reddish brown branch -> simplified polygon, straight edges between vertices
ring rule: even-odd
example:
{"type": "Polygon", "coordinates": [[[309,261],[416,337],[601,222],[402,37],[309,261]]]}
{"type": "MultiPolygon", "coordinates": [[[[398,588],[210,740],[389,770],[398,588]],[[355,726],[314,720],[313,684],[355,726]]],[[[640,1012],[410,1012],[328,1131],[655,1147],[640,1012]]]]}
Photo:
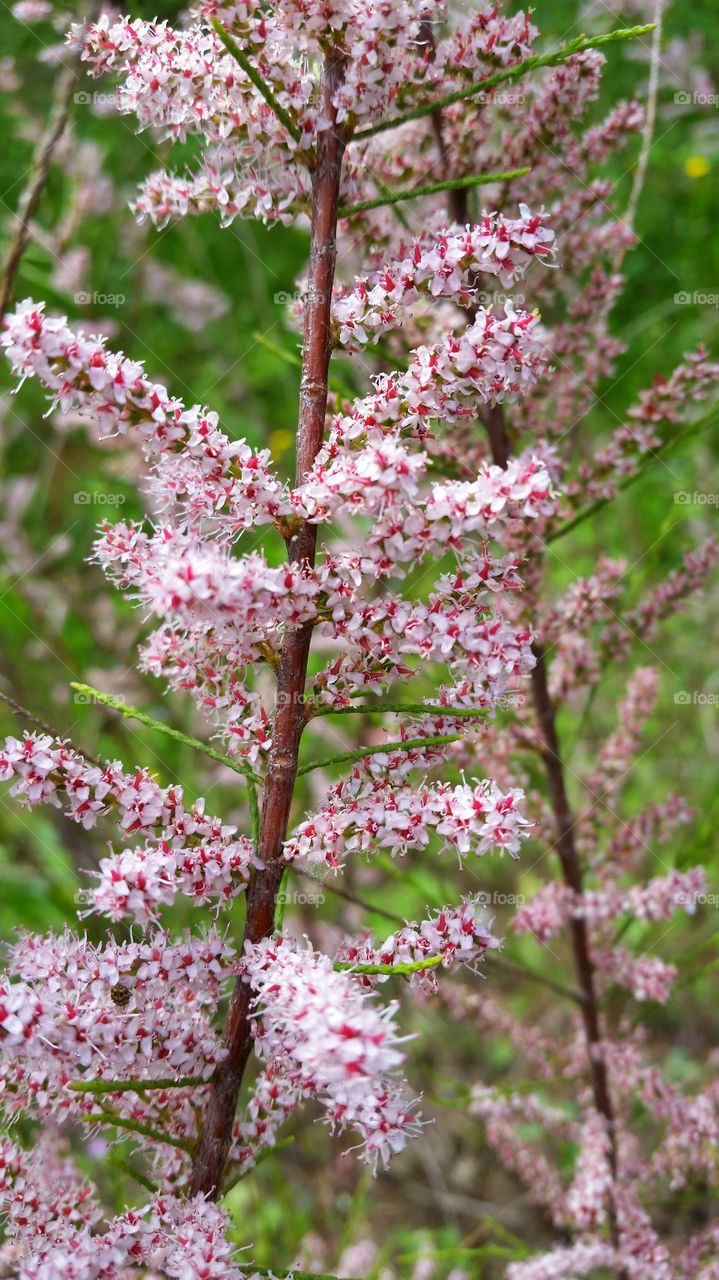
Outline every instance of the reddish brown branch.
{"type": "MultiPolygon", "coordinates": [[[[579,896],[583,890],[583,874],[574,836],[574,821],[566,789],[565,774],[556,725],[556,713],[549,691],[546,658],[540,646],[536,644],[532,647],[537,662],[531,676],[533,700],[542,740],[542,754],[556,830],[556,847],[565,883],[579,896]]],[[[571,940],[587,1046],[589,1068],[595,1107],[605,1118],[609,1132],[611,1173],[616,1177],[617,1163],[614,1112],[606,1067],[601,1055],[602,1033],[594,970],[586,921],[573,918],[570,925],[571,940]]],[[[506,470],[511,453],[511,443],[502,404],[495,404],[484,412],[483,421],[487,431],[492,459],[495,464],[506,470]]],[[[468,221],[467,192],[460,190],[461,206],[450,211],[459,221],[468,221]]],[[[616,1222],[610,1210],[610,1222],[613,1239],[616,1244],[616,1222]]]]}
{"type": "MultiPolygon", "coordinates": [[[[566,790],[565,775],[556,725],[556,713],[549,691],[546,659],[542,647],[536,644],[532,647],[537,662],[531,676],[533,700],[542,740],[542,755],[556,831],[556,847],[565,883],[579,896],[583,890],[583,874],[574,836],[574,821],[566,790]]],[[[601,1055],[602,1033],[594,970],[586,922],[580,918],[573,918],[569,926],[585,1034],[594,1105],[607,1121],[610,1143],[609,1156],[612,1175],[616,1178],[617,1162],[614,1111],[605,1064],[601,1055]]],[[[492,459],[495,464],[506,470],[511,453],[510,440],[502,405],[496,403],[484,412],[483,421],[487,431],[492,459]]],[[[460,222],[468,221],[467,192],[460,191],[461,204],[452,206],[452,215],[460,222]]],[[[610,1205],[610,1226],[613,1242],[618,1243],[615,1213],[610,1205]]]]}
{"type": "MultiPolygon", "coordinates": [[[[583,893],[583,873],[574,835],[574,820],[567,792],[564,767],[556,725],[556,712],[549,690],[546,657],[540,645],[535,643],[533,647],[536,664],[531,677],[533,700],[543,745],[542,754],[556,833],[556,847],[564,880],[576,896],[583,893]]],[[[588,1062],[595,1108],[606,1120],[609,1139],[609,1159],[613,1178],[617,1173],[617,1155],[613,1105],[606,1066],[602,1056],[602,1032],[594,969],[586,920],[573,917],[570,924],[570,934],[578,987],[582,995],[581,1010],[587,1046],[588,1062]]],[[[496,406],[487,425],[493,462],[505,468],[511,451],[501,406],[496,406]]],[[[609,1220],[612,1243],[618,1244],[616,1215],[610,1203],[609,1220]]]]}
{"type": "MultiPolygon", "coordinates": [[[[566,790],[565,775],[557,733],[555,708],[549,693],[546,660],[542,647],[535,643],[532,648],[537,662],[531,677],[534,704],[544,745],[543,758],[556,830],[556,846],[565,882],[577,896],[583,893],[583,875],[574,837],[574,821],[566,790]]],[[[570,930],[578,984],[583,994],[582,1012],[588,1049],[589,1063],[595,1107],[606,1118],[610,1135],[610,1159],[613,1175],[616,1175],[616,1153],[614,1129],[614,1114],[606,1068],[601,1055],[602,1036],[594,970],[586,922],[581,918],[572,918],[570,930]]]]}
{"type": "MultiPolygon", "coordinates": [[[[574,820],[567,793],[564,769],[556,725],[556,711],[549,692],[546,658],[541,646],[535,643],[532,648],[537,661],[531,677],[533,699],[543,745],[542,753],[556,832],[556,848],[565,882],[577,896],[583,893],[583,874],[574,836],[574,820]]],[[[613,1176],[617,1173],[616,1143],[614,1125],[614,1110],[610,1092],[606,1067],[601,1054],[602,1033],[594,970],[586,922],[580,918],[572,918],[570,930],[578,986],[582,996],[581,1009],[587,1043],[590,1076],[595,1107],[607,1121],[610,1143],[610,1160],[613,1176]]],[[[494,463],[506,468],[510,451],[501,406],[496,406],[492,413],[492,430],[488,428],[490,447],[494,463]]]]}
{"type": "MultiPolygon", "coordinates": [[[[431,114],[431,122],[440,157],[443,178],[449,178],[451,162],[445,136],[442,112],[438,110],[431,114]]],[[[427,20],[421,23],[418,40],[419,51],[428,64],[432,64],[436,58],[436,43],[432,23],[427,20]]],[[[447,192],[449,211],[452,221],[464,225],[467,220],[467,198],[466,191],[458,189],[447,192]]]]}
{"type": "MultiPolygon", "coordinates": [[[[299,482],[310,468],[323,442],[331,348],[331,302],[336,256],[336,230],[344,140],[338,128],[332,126],[319,134],[317,166],[312,170],[312,219],[308,287],[305,306],[303,361],[296,454],[296,478],[299,482]]],[[[277,675],[277,705],[262,808],[258,854],[264,869],[256,872],[248,888],[244,942],[256,943],[273,931],[276,899],[283,872],[282,847],[286,835],[296,776],[300,740],[304,724],[303,697],[313,624],[286,630],[277,675]]],[[[191,1195],[218,1196],[228,1155],[238,1097],[252,1042],[250,986],[239,978],[231,1000],[225,1031],[227,1055],[217,1073],[206,1110],[202,1138],[193,1169],[191,1195]]],[[[318,113],[324,118],[334,120],[332,100],[344,72],[341,60],[327,57],[323,70],[318,113]]],[[[316,527],[303,521],[287,542],[290,561],[295,564],[315,563],[316,527]]]]}
{"type": "MultiPolygon", "coordinates": [[[[31,233],[31,224],[48,181],[53,157],[68,124],[74,92],[78,82],[81,65],[82,41],[78,40],[76,47],[67,52],[55,85],[52,106],[46,128],[39,141],[31,165],[29,181],[21,195],[15,217],[15,230],[0,273],[0,320],[5,316],[12,298],[14,282],[31,233]]],[[[85,20],[78,11],[78,21],[85,20]]]]}

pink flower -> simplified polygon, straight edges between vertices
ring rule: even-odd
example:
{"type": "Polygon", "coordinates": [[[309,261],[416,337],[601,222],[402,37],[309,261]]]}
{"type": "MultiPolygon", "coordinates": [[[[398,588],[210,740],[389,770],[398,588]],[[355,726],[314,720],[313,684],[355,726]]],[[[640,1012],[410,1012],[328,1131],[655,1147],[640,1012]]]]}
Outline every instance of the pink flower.
{"type": "Polygon", "coordinates": [[[334,971],[330,959],[283,936],[246,947],[240,970],[253,987],[256,1022],[256,1049],[266,1062],[277,1065],[290,1087],[317,1098],[333,1127],[354,1128],[361,1137],[363,1155],[372,1165],[388,1163],[390,1156],[402,1150],[408,1136],[416,1131],[417,1121],[411,1117],[414,1104],[406,1099],[395,1072],[404,1059],[395,1025],[396,1004],[380,1008],[350,973],[334,971]]]}

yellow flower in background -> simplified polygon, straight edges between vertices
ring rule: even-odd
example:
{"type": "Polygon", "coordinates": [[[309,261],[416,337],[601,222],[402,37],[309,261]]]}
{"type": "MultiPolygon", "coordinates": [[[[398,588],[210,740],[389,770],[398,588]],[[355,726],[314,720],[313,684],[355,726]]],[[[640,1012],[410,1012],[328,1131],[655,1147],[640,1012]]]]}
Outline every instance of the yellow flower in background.
{"type": "Polygon", "coordinates": [[[295,437],[291,432],[285,429],[276,429],[270,435],[268,442],[271,452],[275,454],[282,453],[291,447],[294,442],[295,437]]]}
{"type": "Polygon", "coordinates": [[[691,178],[700,178],[706,176],[710,171],[711,166],[706,157],[699,155],[687,157],[684,163],[684,169],[687,176],[691,178]]]}

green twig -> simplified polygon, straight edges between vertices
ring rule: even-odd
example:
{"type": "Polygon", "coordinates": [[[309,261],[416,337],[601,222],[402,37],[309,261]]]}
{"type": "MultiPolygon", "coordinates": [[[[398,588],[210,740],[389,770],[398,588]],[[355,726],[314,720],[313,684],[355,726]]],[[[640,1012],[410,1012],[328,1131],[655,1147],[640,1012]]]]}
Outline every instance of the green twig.
{"type": "Polygon", "coordinates": [[[294,866],[293,870],[304,878],[322,886],[323,892],[325,889],[329,893],[362,908],[366,913],[378,915],[401,927],[406,923],[403,918],[381,906],[372,903],[336,885],[313,874],[305,869],[294,866]]]}
{"type": "Polygon", "coordinates": [[[260,834],[260,813],[258,801],[256,779],[248,773],[246,777],[248,792],[248,800],[251,836],[253,845],[256,852],[258,847],[260,834]]]}
{"type": "Polygon", "coordinates": [[[581,991],[564,985],[537,971],[522,961],[518,962],[500,957],[494,952],[489,952],[490,959],[489,963],[504,971],[511,973],[520,978],[540,983],[560,995],[581,1005],[585,1003],[585,998],[581,991]]]}
{"type": "Polygon", "coordinates": [[[157,1194],[159,1190],[158,1186],[151,1181],[146,1175],[135,1169],[133,1165],[111,1152],[107,1157],[108,1162],[135,1180],[144,1188],[152,1194],[157,1194]]]}
{"type": "Polygon", "coordinates": [[[278,890],[276,901],[274,923],[274,929],[277,934],[281,933],[283,926],[285,913],[287,902],[287,895],[284,886],[286,885],[290,869],[288,865],[283,871],[278,890]]]}
{"type": "MultiPolygon", "coordinates": [[[[402,210],[396,204],[391,206],[393,215],[400,224],[407,232],[411,231],[410,225],[402,210]]],[[[392,188],[377,175],[373,175],[374,184],[385,197],[392,195],[392,188]]]]}
{"type": "Polygon", "coordinates": [[[405,740],[392,741],[356,749],[318,760],[312,761],[298,768],[297,776],[322,768],[363,759],[368,756],[395,751],[407,751],[435,745],[447,744],[460,740],[464,735],[455,733],[450,735],[437,735],[421,738],[414,738],[405,740]]]}
{"type": "Polygon", "coordinates": [[[400,203],[450,190],[465,189],[498,182],[506,182],[528,174],[531,167],[525,167],[499,173],[478,175],[456,179],[447,180],[417,188],[410,188],[395,192],[389,191],[382,196],[340,208],[340,217],[348,218],[362,211],[400,203]]]}
{"type": "MultiPolygon", "coordinates": [[[[19,717],[25,719],[31,724],[37,727],[44,733],[55,739],[61,739],[62,735],[55,730],[45,722],[39,719],[31,712],[22,706],[13,698],[0,690],[0,700],[9,706],[12,711],[19,717]]],[[[87,753],[84,752],[85,758],[90,759],[87,753]]]]}
{"type": "Polygon", "coordinates": [[[687,440],[716,423],[719,419],[719,409],[715,406],[709,413],[689,424],[674,436],[669,437],[650,454],[636,471],[622,479],[617,486],[617,493],[597,499],[580,510],[573,516],[548,534],[545,541],[550,543],[572,531],[605,507],[619,494],[637,483],[653,465],[678,448],[687,440]]]}
{"type": "Polygon", "coordinates": [[[226,1196],[242,1180],[256,1169],[259,1165],[279,1151],[293,1144],[296,1139],[291,1135],[275,1143],[270,1147],[264,1149],[258,1156],[249,1168],[243,1167],[231,1173],[223,1186],[222,1197],[226,1196]]]}
{"type": "Polygon", "coordinates": [[[217,764],[222,764],[247,778],[248,783],[262,782],[260,774],[252,772],[248,764],[243,764],[242,760],[233,760],[232,756],[223,754],[196,737],[190,737],[177,728],[172,728],[144,712],[138,707],[133,707],[110,694],[104,694],[98,689],[93,689],[92,685],[79,685],[70,680],[70,689],[76,689],[81,694],[86,694],[99,703],[111,708],[126,719],[135,719],[148,728],[153,728],[157,733],[161,733],[177,742],[182,742],[183,746],[190,746],[195,751],[202,751],[202,755],[209,755],[211,760],[216,760],[217,764]]]}
{"type": "Polygon", "coordinates": [[[271,341],[263,334],[257,331],[253,331],[252,336],[253,340],[259,345],[291,367],[301,369],[302,365],[302,361],[300,355],[296,352],[292,352],[283,348],[271,341]]]}
{"type": "MultiPolygon", "coordinates": [[[[72,51],[65,49],[54,90],[52,104],[46,127],[39,140],[32,159],[28,182],[20,197],[14,221],[11,240],[0,274],[0,319],[4,318],[12,297],[15,279],[31,236],[33,220],[47,186],[53,162],[57,161],[57,149],[64,135],[71,115],[74,96],[80,73],[84,40],[79,38],[72,51]]],[[[85,0],[80,0],[75,16],[77,22],[83,25],[96,15],[94,4],[90,13],[85,12],[85,0]]]]}
{"type": "Polygon", "coordinates": [[[94,1095],[121,1092],[143,1092],[155,1090],[166,1090],[175,1088],[203,1086],[209,1082],[199,1077],[177,1077],[173,1078],[140,1080],[110,1080],[78,1081],[72,1082],[67,1086],[72,1092],[94,1095]]]}
{"type": "Polygon", "coordinates": [[[542,55],[535,55],[516,65],[497,72],[481,81],[454,92],[432,102],[425,103],[402,115],[392,117],[355,133],[352,141],[362,140],[414,120],[427,117],[455,103],[472,98],[503,83],[515,81],[537,69],[559,65],[573,55],[605,44],[636,38],[653,31],[655,23],[629,28],[623,28],[607,34],[590,37],[581,35],[554,52],[542,55]]]}
{"type": "Polygon", "coordinates": [[[337,961],[333,963],[333,968],[338,971],[346,971],[362,975],[391,975],[406,976],[425,970],[436,968],[441,964],[444,958],[442,955],[435,955],[415,962],[399,962],[395,964],[347,962],[337,961]]]}
{"type": "MultiPolygon", "coordinates": [[[[284,349],[279,345],[273,342],[257,331],[253,331],[252,336],[255,342],[284,363],[295,369],[301,369],[302,365],[301,357],[295,353],[284,349]]],[[[352,400],[356,394],[354,390],[337,378],[329,377],[329,388],[336,396],[352,400]]],[[[373,346],[376,353],[381,354],[379,342],[373,346]]]]}
{"type": "Polygon", "coordinates": [[[308,719],[333,714],[402,714],[415,715],[420,714],[439,715],[454,719],[488,716],[489,708],[456,708],[435,704],[416,703],[408,704],[398,704],[380,703],[369,705],[336,708],[328,705],[309,703],[307,707],[308,719]]]}
{"type": "Polygon", "coordinates": [[[110,1110],[104,1110],[81,1117],[82,1121],[86,1123],[94,1123],[110,1125],[132,1131],[152,1140],[180,1149],[190,1155],[194,1154],[192,1144],[184,1140],[176,1138],[160,1130],[155,1129],[138,1121],[132,1120],[110,1110]]]}
{"type": "Polygon", "coordinates": [[[235,59],[295,142],[299,143],[301,135],[299,129],[290,116],[280,104],[269,86],[227,30],[215,19],[211,19],[211,24],[217,35],[227,50],[235,59]]]}

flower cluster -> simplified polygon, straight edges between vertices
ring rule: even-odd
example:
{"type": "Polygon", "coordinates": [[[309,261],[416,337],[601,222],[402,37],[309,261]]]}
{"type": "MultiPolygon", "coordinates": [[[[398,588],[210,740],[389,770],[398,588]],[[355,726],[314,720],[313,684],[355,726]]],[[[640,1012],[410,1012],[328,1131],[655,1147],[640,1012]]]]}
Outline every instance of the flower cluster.
{"type": "Polygon", "coordinates": [[[88,903],[117,921],[128,915],[145,922],[155,918],[159,904],[169,904],[181,893],[200,903],[223,903],[243,890],[255,857],[249,838],[236,834],[236,828],[204,813],[204,801],[198,800],[189,811],[184,807],[182,787],[161,787],[146,768],[128,774],[120,763],[92,764],[65,743],[55,742],[48,734],[27,734],[22,740],[9,737],[0,749],[0,781],[13,781],[9,792],[29,808],[44,802],[62,810],[68,818],[90,831],[102,816],[110,814],[115,818],[123,838],[140,834],[148,839],[146,844],[114,853],[101,861],[98,887],[83,893],[88,903]]]}
{"type": "Polygon", "coordinates": [[[6,1089],[11,1070],[18,1072],[23,1088],[13,1087],[16,1105],[25,1107],[32,1103],[43,1111],[67,1110],[71,1101],[65,1087],[71,1080],[150,1080],[154,1077],[194,1076],[209,1080],[223,1051],[208,1019],[217,1003],[221,979],[232,958],[232,947],[214,930],[205,937],[187,937],[172,941],[164,934],[148,935],[146,941],[97,947],[67,932],[60,936],[24,936],[11,948],[9,959],[13,980],[3,979],[0,989],[0,1024],[6,1089]]]}
{"type": "Polygon", "coordinates": [[[20,1264],[23,1280],[102,1280],[110,1276],[124,1277],[135,1274],[161,1274],[172,1280],[241,1280],[259,1280],[259,1274],[250,1267],[239,1270],[227,1239],[228,1217],[224,1211],[204,1200],[180,1201],[171,1196],[156,1195],[141,1212],[129,1210],[104,1224],[76,1165],[55,1141],[45,1139],[29,1154],[7,1140],[0,1147],[0,1193],[7,1210],[7,1232],[14,1261],[20,1264]]]}
{"type": "Polygon", "coordinates": [[[227,439],[209,410],[187,410],[144,376],[142,368],[45,315],[42,308],[26,302],[13,316],[3,340],[17,374],[39,377],[59,404],[100,421],[105,434],[138,430],[152,469],[149,489],[168,514],[150,533],[137,524],[107,523],[96,544],[95,556],[111,576],[163,622],[145,646],[144,665],[178,687],[191,690],[233,749],[254,762],[272,746],[267,712],[258,694],[241,679],[241,669],[278,651],[284,628],[314,622],[346,655],[332,675],[333,697],[356,684],[367,687],[372,665],[381,684],[407,671],[408,658],[449,662],[463,679],[470,678],[479,702],[492,701],[508,674],[525,673],[531,663],[528,629],[517,630],[480,604],[482,594],[520,586],[512,561],[470,560],[453,582],[439,580],[440,594],[424,606],[390,595],[375,603],[363,603],[368,583],[445,549],[460,550],[472,534],[496,539],[510,522],[546,515],[552,508],[552,482],[541,461],[531,456],[515,460],[510,471],[483,465],[474,481],[431,481],[432,455],[418,445],[430,420],[471,412],[473,404],[517,394],[539,358],[532,350],[533,317],[502,321],[480,316],[462,338],[448,341],[441,356],[420,348],[408,373],[388,378],[371,397],[355,401],[349,414],[334,418],[327,443],[307,476],[291,491],[283,489],[268,466],[268,455],[227,439]],[[233,541],[249,525],[301,517],[317,522],[368,513],[375,523],[361,554],[328,550],[319,564],[290,570],[270,566],[260,552],[236,558],[233,541]],[[376,646],[377,662],[367,664],[368,647],[376,646]]]}
{"type": "Polygon", "coordinates": [[[281,936],[247,948],[241,963],[241,975],[252,984],[256,1017],[255,1042],[261,1057],[287,1079],[290,1089],[316,1098],[326,1110],[328,1121],[334,1126],[355,1128],[361,1139],[364,1157],[373,1163],[387,1163],[391,1155],[403,1149],[407,1135],[416,1131],[417,1121],[413,1117],[414,1103],[406,1098],[395,1070],[404,1060],[395,1026],[396,1004],[379,1009],[352,974],[334,971],[330,958],[281,936]]]}
{"type": "Polygon", "coordinates": [[[442,784],[428,785],[418,791],[391,778],[367,779],[359,767],[349,778],[333,786],[323,807],[299,825],[285,847],[286,860],[302,859],[311,864],[324,862],[335,868],[341,867],[354,851],[389,850],[393,856],[401,856],[411,849],[425,849],[435,833],[441,848],[452,849],[461,859],[472,853],[479,856],[495,848],[516,857],[527,825],[521,811],[522,792],[516,789],[504,794],[490,781],[452,786],[442,784]]]}
{"type": "Polygon", "coordinates": [[[505,288],[516,285],[533,259],[547,257],[555,235],[542,215],[533,215],[526,205],[520,205],[520,218],[512,219],[496,213],[482,215],[480,221],[462,230],[448,229],[404,247],[404,254],[340,295],[333,306],[342,346],[359,346],[375,340],[398,324],[403,311],[411,314],[423,297],[433,301],[447,296],[460,305],[471,303],[478,275],[494,275],[505,288]]]}
{"type": "Polygon", "coordinates": [[[1,340],[14,372],[20,378],[37,377],[51,393],[54,404],[93,423],[103,436],[124,435],[136,430],[147,460],[163,457],[163,468],[154,477],[162,482],[156,494],[161,502],[181,504],[189,521],[212,516],[232,530],[272,521],[283,509],[282,487],[268,468],[269,452],[252,450],[244,441],[232,441],[219,430],[217,415],[197,404],[188,410],[162,386],[147,379],[141,363],[107,350],[103,339],[71,331],[64,318],[47,317],[43,305],[28,301],[21,303],[9,319],[1,340]]]}
{"type": "MultiPolygon", "coordinates": [[[[367,934],[344,945],[336,957],[342,964],[364,966],[417,966],[416,971],[409,973],[410,984],[433,991],[437,989],[436,967],[439,961],[444,969],[459,964],[474,966],[488,950],[502,945],[491,931],[491,921],[479,895],[462,900],[458,907],[448,906],[417,924],[409,924],[385,938],[379,946],[374,945],[371,935],[367,934]],[[426,968],[421,967],[423,961],[429,962],[426,968]]],[[[366,976],[365,982],[383,981],[389,975],[366,976]]]]}
{"type": "MultiPolygon", "coordinates": [[[[225,225],[238,216],[290,222],[307,209],[311,194],[307,162],[331,110],[337,123],[352,132],[387,113],[454,90],[528,56],[537,32],[524,12],[509,18],[486,4],[431,49],[426,34],[444,13],[442,0],[387,0],[369,5],[360,0],[339,4],[289,3],[270,6],[258,2],[221,4],[207,0],[200,19],[187,29],[175,30],[164,22],[136,20],[113,21],[105,14],[85,31],[74,28],[70,38],[83,41],[83,58],[93,75],[111,72],[122,77],[115,101],[119,111],[136,115],[139,126],[178,140],[193,132],[200,135],[204,152],[197,172],[185,178],[159,170],[145,180],[135,210],[158,223],[211,209],[217,211],[225,225]],[[343,59],[343,74],[327,102],[320,102],[318,87],[306,61],[331,51],[343,59]],[[246,52],[238,62],[208,23],[213,18],[246,52]],[[270,106],[257,81],[263,80],[272,96],[270,106]]],[[[373,191],[368,172],[359,194],[373,191]]]]}

